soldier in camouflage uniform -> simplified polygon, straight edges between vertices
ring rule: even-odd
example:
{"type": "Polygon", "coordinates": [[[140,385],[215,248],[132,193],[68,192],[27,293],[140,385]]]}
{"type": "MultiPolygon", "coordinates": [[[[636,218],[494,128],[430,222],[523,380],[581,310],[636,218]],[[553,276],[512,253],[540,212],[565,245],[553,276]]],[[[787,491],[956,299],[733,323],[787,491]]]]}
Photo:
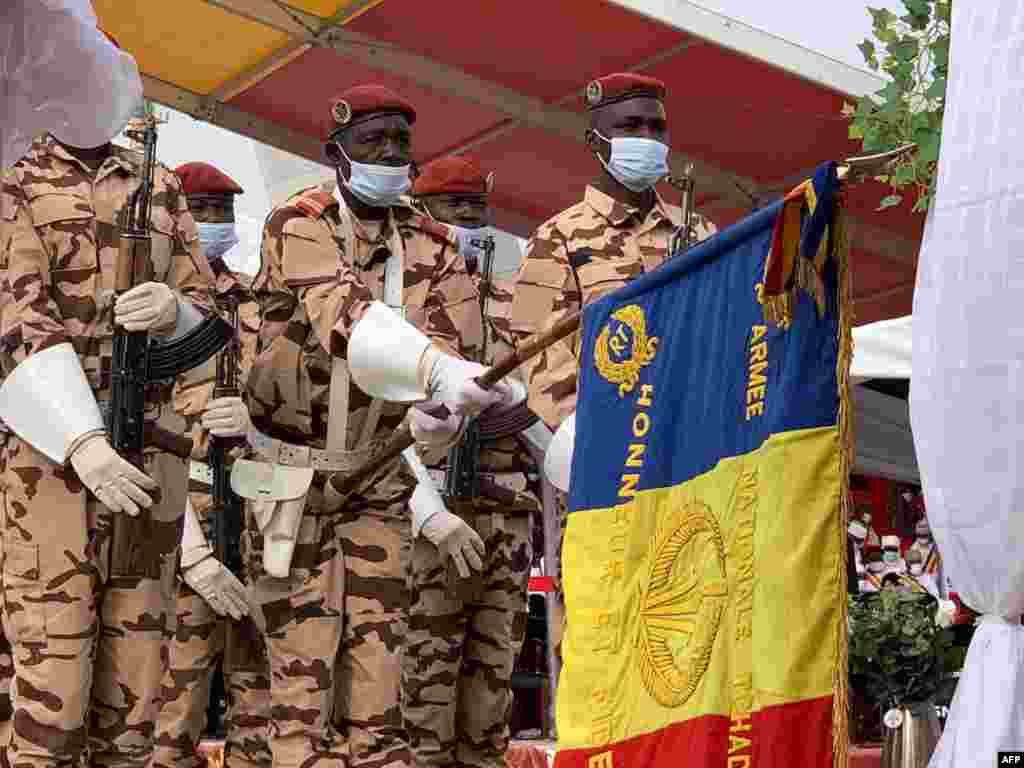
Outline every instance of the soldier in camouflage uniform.
{"type": "MultiPolygon", "coordinates": [[[[167,643],[174,628],[173,586],[185,498],[185,468],[182,460],[149,447],[142,472],[116,454],[107,440],[101,404],[108,402],[114,322],[155,339],[173,340],[197,327],[214,308],[211,296],[213,277],[201,253],[197,233],[177,178],[164,166],[156,166],[151,214],[151,279],[115,298],[113,290],[118,241],[116,221],[139,182],[140,154],[109,145],[81,150],[45,136],[14,166],[0,193],[0,253],[6,266],[3,288],[7,296],[0,323],[0,360],[6,377],[0,390],[0,415],[13,432],[4,450],[3,627],[12,645],[16,680],[8,757],[15,766],[63,766],[79,762],[87,745],[94,765],[141,766],[149,759],[167,643]]],[[[153,385],[147,393],[147,420],[173,424],[169,386],[153,385]]]]}
{"type": "MultiPolygon", "coordinates": [[[[510,399],[509,387],[486,393],[471,382],[484,369],[446,354],[462,347],[458,332],[474,315],[475,289],[451,255],[449,230],[399,204],[409,185],[410,140],[415,111],[403,98],[380,86],[358,86],[333,99],[325,110],[327,155],[337,170],[338,185],[302,190],[271,212],[264,229],[261,268],[253,285],[263,315],[259,354],[248,382],[254,424],[271,438],[255,445],[263,456],[318,470],[300,500],[303,511],[287,578],[275,577],[267,565],[274,560],[275,540],[264,534],[257,503],[248,505],[248,535],[252,538],[256,600],[261,604],[271,668],[273,714],[271,742],[275,768],[321,764],[384,767],[411,765],[399,707],[400,655],[407,598],[403,574],[410,541],[407,502],[416,482],[411,463],[395,460],[345,502],[332,501],[329,472],[360,465],[405,418],[419,441],[446,445],[458,436],[462,416],[510,399]],[[427,396],[446,405],[454,416],[443,419],[428,401],[411,408],[370,398],[349,381],[357,379],[356,359],[349,354],[369,337],[382,345],[397,335],[423,337],[383,306],[404,307],[409,320],[437,342],[418,357],[427,396]]],[[[472,547],[465,525],[447,530],[442,543],[449,548],[472,547]]],[[[286,514],[291,501],[274,505],[274,516],[286,514]]]]}
{"type": "MultiPolygon", "coordinates": [[[[537,466],[524,434],[507,434],[482,443],[480,455],[481,496],[459,512],[479,536],[484,552],[477,596],[450,589],[448,557],[420,534],[433,515],[448,511],[436,495],[433,509],[413,509],[414,549],[407,575],[411,598],[402,674],[402,711],[416,766],[491,768],[505,765],[512,700],[511,674],[525,635],[527,588],[532,563],[531,516],[540,512],[537,466]]],[[[506,316],[513,296],[505,284],[481,281],[480,255],[464,244],[478,239],[489,220],[488,197],[493,177],[484,174],[475,160],[464,156],[439,159],[426,166],[412,188],[417,204],[434,219],[453,226],[464,246],[459,250],[481,293],[485,293],[486,314],[479,323],[489,335],[484,363],[492,363],[514,347],[506,316]]],[[[439,489],[444,490],[444,460],[435,476],[439,489]]]]}
{"type": "MultiPolygon", "coordinates": [[[[222,618],[238,601],[212,593],[211,579],[197,580],[212,568],[223,568],[206,547],[203,552],[182,552],[182,575],[177,594],[177,631],[170,649],[170,666],[162,688],[162,704],[156,732],[153,768],[194,768],[204,762],[197,749],[206,719],[212,679],[218,659],[230,659],[230,667],[223,670],[229,703],[226,726],[225,763],[233,768],[260,766],[268,768],[272,760],[266,738],[270,711],[269,672],[261,635],[250,619],[238,616],[222,618]],[[233,625],[233,652],[224,657],[225,625],[231,618],[242,619],[233,625]],[[200,592],[210,593],[210,602],[200,592]]],[[[199,231],[200,242],[216,278],[218,300],[233,295],[238,301],[241,360],[240,380],[244,382],[253,361],[259,325],[258,304],[245,294],[252,279],[231,272],[223,257],[239,241],[234,230],[234,197],[244,192],[238,184],[210,164],[194,162],[175,168],[199,231]]],[[[182,413],[195,437],[192,467],[202,476],[208,437],[199,422],[208,404],[215,381],[216,357],[179,379],[174,394],[177,409],[182,413]]],[[[190,477],[189,499],[206,541],[211,541],[212,522],[207,515],[212,503],[210,488],[201,477],[190,477]]],[[[220,586],[244,595],[244,587],[230,574],[223,574],[220,586]]]]}
{"type": "MultiPolygon", "coordinates": [[[[586,140],[598,163],[598,173],[585,191],[583,200],[542,224],[530,240],[515,285],[510,318],[510,330],[519,341],[551,328],[555,323],[664,262],[674,233],[682,223],[681,209],[665,202],[654,187],[667,173],[668,129],[664,107],[665,85],[656,79],[632,74],[613,74],[592,82],[586,90],[586,104],[591,120],[586,140]]],[[[551,346],[527,364],[530,408],[554,431],[576,408],[579,333],[551,346]]],[[[698,240],[714,234],[714,226],[696,214],[692,223],[698,240]]],[[[558,495],[561,529],[564,535],[566,518],[564,493],[558,495]]],[[[555,569],[561,575],[560,555],[555,569]]]]}

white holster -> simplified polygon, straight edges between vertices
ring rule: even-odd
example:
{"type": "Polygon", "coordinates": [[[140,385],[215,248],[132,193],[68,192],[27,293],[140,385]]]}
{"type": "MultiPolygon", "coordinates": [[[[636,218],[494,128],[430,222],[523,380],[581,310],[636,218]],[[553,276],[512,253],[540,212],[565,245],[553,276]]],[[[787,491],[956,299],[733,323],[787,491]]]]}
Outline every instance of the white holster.
{"type": "Polygon", "coordinates": [[[289,574],[307,497],[314,477],[314,469],[306,467],[293,467],[265,462],[239,459],[232,465],[231,484],[235,493],[246,500],[256,523],[264,538],[263,565],[268,575],[277,578],[286,578],[289,574]]]}

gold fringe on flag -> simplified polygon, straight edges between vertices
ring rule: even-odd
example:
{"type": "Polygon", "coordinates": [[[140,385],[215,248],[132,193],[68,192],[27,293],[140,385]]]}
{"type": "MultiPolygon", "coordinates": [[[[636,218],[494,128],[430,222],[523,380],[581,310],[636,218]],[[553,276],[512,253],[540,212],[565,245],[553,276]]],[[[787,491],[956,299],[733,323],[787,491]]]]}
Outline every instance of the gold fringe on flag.
{"type": "MultiPolygon", "coordinates": [[[[836,533],[839,550],[836,573],[836,585],[845,586],[847,577],[847,524],[850,508],[850,475],[854,462],[854,410],[851,396],[849,375],[853,352],[853,322],[852,277],[849,271],[849,242],[846,213],[839,200],[831,225],[831,235],[838,272],[839,345],[836,371],[839,400],[840,480],[839,503],[837,509],[836,533]]],[[[834,768],[848,768],[850,747],[849,717],[848,604],[847,590],[843,588],[839,597],[840,602],[839,619],[836,626],[833,713],[833,734],[834,768]]]]}

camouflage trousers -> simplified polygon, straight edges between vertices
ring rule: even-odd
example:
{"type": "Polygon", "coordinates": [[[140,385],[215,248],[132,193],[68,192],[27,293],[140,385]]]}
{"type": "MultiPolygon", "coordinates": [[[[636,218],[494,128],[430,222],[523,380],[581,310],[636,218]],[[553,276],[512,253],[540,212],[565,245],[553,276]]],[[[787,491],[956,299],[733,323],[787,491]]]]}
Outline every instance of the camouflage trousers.
{"type": "Polygon", "coordinates": [[[168,643],[174,628],[174,577],[185,495],[185,470],[182,461],[165,454],[147,454],[145,470],[162,488],[153,507],[134,518],[112,513],[87,494],[73,472],[53,464],[14,437],[6,447],[3,474],[5,493],[2,527],[4,557],[2,570],[3,628],[12,648],[14,675],[12,697],[13,725],[8,746],[9,763],[20,768],[76,765],[83,762],[86,750],[93,765],[125,768],[142,767],[149,760],[168,643]]]}
{"type": "Polygon", "coordinates": [[[12,705],[11,688],[14,672],[12,651],[10,643],[4,634],[0,631],[0,767],[9,768],[9,763],[7,759],[7,745],[10,739],[12,724],[12,705]]]}
{"type": "Polygon", "coordinates": [[[532,535],[529,514],[508,515],[488,510],[477,515],[475,527],[486,545],[483,599],[477,604],[466,604],[449,594],[447,568],[434,545],[420,537],[414,544],[407,582],[410,590],[409,626],[402,662],[402,706],[404,722],[417,767],[492,768],[505,765],[512,700],[510,684],[515,661],[524,641],[526,622],[527,591],[532,559],[532,535]]]}
{"type": "MultiPolygon", "coordinates": [[[[218,659],[223,659],[227,620],[216,615],[206,602],[183,582],[179,587],[177,600],[178,616],[177,630],[170,648],[170,668],[165,676],[152,764],[153,768],[198,768],[205,763],[197,750],[207,716],[213,673],[218,659]]],[[[228,709],[226,719],[225,764],[231,768],[269,768],[272,762],[267,740],[270,715],[269,675],[265,657],[258,653],[264,642],[250,619],[232,624],[232,658],[224,666],[225,683],[228,689],[228,709]],[[257,652],[238,659],[240,649],[251,644],[257,645],[257,652]]]]}
{"type": "Polygon", "coordinates": [[[403,570],[409,549],[409,524],[404,502],[389,514],[361,514],[348,509],[326,514],[319,491],[314,486],[308,499],[288,579],[266,577],[260,565],[264,540],[249,520],[247,535],[253,538],[254,595],[262,606],[271,675],[272,717],[270,740],[275,768],[401,768],[412,765],[403,733],[399,703],[400,657],[406,599],[403,570]]]}

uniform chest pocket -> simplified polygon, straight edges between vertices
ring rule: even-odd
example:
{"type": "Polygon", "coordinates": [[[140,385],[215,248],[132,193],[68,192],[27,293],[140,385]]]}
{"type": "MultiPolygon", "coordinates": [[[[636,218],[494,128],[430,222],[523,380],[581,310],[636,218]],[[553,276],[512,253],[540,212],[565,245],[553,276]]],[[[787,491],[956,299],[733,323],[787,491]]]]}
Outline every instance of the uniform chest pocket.
{"type": "Polygon", "coordinates": [[[97,270],[97,247],[93,210],[86,199],[74,195],[56,194],[45,194],[33,198],[28,205],[33,224],[48,253],[51,273],[63,273],[65,278],[74,280],[76,276],[84,279],[97,270]]]}
{"type": "Polygon", "coordinates": [[[588,305],[603,296],[623,286],[643,272],[642,265],[636,262],[624,260],[592,261],[577,267],[576,272],[583,298],[584,306],[588,305]]]}

